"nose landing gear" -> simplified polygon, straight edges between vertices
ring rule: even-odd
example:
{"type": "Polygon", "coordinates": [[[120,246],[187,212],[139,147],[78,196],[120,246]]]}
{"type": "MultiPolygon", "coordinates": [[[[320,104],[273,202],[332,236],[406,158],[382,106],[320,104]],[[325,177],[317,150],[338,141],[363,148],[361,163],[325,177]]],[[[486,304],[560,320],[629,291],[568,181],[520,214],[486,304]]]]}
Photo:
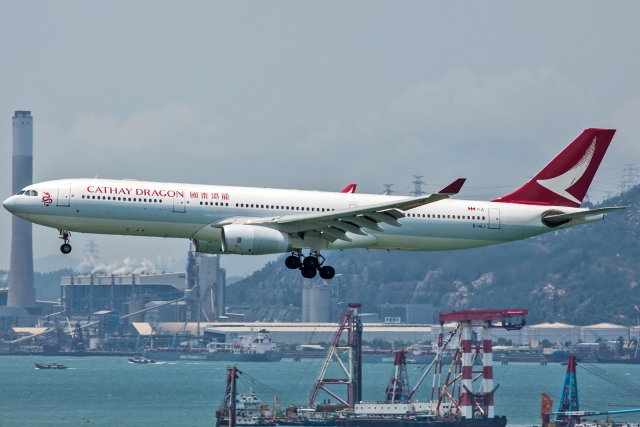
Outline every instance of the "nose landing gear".
{"type": "Polygon", "coordinates": [[[70,244],[69,243],[71,233],[69,231],[65,230],[59,230],[60,236],[59,238],[63,240],[64,242],[60,247],[61,252],[64,254],[68,254],[71,252],[72,248],[70,244]]]}
{"type": "Polygon", "coordinates": [[[321,278],[327,280],[332,279],[335,275],[335,270],[333,267],[324,265],[325,259],[318,251],[311,251],[309,255],[305,257],[300,249],[299,251],[294,252],[285,259],[285,265],[290,269],[300,269],[302,276],[308,279],[314,278],[318,271],[321,278]]]}

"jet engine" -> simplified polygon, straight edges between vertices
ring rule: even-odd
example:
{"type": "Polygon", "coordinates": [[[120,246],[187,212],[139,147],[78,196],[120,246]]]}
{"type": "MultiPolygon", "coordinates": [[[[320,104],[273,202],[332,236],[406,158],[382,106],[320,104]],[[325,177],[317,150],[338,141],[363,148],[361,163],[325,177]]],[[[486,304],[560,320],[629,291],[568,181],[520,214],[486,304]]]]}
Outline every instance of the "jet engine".
{"type": "Polygon", "coordinates": [[[282,253],[290,251],[292,247],[290,235],[271,228],[253,225],[231,224],[222,227],[221,239],[222,249],[224,253],[247,255],[256,255],[282,253]]]}

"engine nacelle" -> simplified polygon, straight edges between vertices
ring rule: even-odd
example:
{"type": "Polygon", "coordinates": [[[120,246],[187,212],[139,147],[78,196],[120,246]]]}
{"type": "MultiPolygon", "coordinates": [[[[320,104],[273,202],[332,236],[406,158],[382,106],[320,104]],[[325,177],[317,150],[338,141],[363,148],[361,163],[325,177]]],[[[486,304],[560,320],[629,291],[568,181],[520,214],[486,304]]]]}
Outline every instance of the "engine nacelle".
{"type": "Polygon", "coordinates": [[[260,226],[251,225],[231,224],[222,227],[221,239],[222,247],[222,251],[226,253],[246,255],[257,255],[282,253],[290,251],[292,247],[290,235],[271,228],[260,226]]]}

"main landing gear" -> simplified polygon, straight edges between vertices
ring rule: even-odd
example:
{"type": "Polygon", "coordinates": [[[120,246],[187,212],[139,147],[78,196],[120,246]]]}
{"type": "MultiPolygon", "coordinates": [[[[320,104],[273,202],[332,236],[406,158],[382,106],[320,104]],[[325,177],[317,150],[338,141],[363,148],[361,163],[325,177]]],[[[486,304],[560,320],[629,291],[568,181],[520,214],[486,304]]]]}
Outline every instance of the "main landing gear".
{"type": "Polygon", "coordinates": [[[61,252],[64,254],[68,254],[71,252],[72,248],[70,244],[69,243],[71,233],[69,231],[65,230],[59,230],[60,236],[59,238],[63,240],[64,242],[60,247],[61,252]]]}
{"type": "Polygon", "coordinates": [[[303,255],[301,250],[293,253],[285,259],[285,265],[290,269],[300,269],[301,273],[304,278],[310,279],[315,277],[317,272],[319,272],[321,278],[327,280],[332,279],[335,275],[335,270],[332,266],[323,266],[325,259],[319,252],[313,251],[306,257],[303,255]]]}

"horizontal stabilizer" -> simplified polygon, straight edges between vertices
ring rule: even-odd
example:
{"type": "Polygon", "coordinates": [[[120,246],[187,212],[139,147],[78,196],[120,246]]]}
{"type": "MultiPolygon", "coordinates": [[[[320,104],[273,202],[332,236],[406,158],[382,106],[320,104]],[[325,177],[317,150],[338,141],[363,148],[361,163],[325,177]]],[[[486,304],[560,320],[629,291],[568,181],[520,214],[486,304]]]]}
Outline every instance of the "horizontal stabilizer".
{"type": "Polygon", "coordinates": [[[584,220],[608,213],[628,208],[625,206],[621,207],[609,207],[593,209],[569,213],[552,214],[543,216],[543,220],[547,225],[555,226],[563,224],[573,220],[584,220]]]}

